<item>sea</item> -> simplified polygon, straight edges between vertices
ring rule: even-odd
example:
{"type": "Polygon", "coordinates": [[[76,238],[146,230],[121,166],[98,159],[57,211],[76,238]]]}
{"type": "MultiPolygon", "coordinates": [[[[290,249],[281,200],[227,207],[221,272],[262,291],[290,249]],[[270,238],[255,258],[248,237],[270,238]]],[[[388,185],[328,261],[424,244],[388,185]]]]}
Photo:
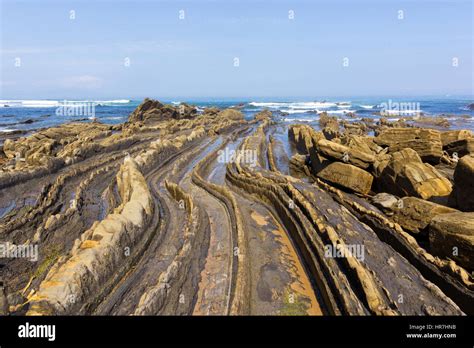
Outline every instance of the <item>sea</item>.
{"type": "MultiPolygon", "coordinates": [[[[473,98],[467,97],[448,97],[391,98],[377,97],[355,98],[270,98],[214,99],[179,99],[173,100],[157,99],[166,104],[178,105],[184,103],[196,105],[200,113],[207,107],[227,108],[232,107],[240,109],[247,120],[253,118],[256,113],[265,109],[272,111],[275,119],[280,122],[317,124],[319,116],[322,112],[350,121],[357,121],[363,118],[372,118],[376,120],[383,116],[393,120],[406,116],[414,116],[418,115],[448,117],[452,129],[469,129],[474,130],[474,111],[469,109],[469,105],[474,103],[473,98]]],[[[127,121],[129,114],[143,101],[136,99],[86,100],[0,100],[0,133],[6,133],[22,131],[26,132],[59,125],[68,122],[90,122],[94,119],[107,124],[117,124],[127,121]]]]}

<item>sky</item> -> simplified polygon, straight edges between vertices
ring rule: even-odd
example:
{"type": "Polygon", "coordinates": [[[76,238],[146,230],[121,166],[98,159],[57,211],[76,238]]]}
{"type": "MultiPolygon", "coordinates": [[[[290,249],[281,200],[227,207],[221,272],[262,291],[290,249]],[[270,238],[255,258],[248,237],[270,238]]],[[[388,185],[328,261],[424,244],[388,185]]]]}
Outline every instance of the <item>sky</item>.
{"type": "Polygon", "coordinates": [[[0,0],[1,35],[0,39],[1,67],[0,99],[137,99],[149,96],[163,98],[263,98],[355,96],[370,96],[473,95],[473,0],[467,0],[294,0],[272,1],[196,0],[192,1],[110,0],[79,1],[53,0],[0,0]]]}

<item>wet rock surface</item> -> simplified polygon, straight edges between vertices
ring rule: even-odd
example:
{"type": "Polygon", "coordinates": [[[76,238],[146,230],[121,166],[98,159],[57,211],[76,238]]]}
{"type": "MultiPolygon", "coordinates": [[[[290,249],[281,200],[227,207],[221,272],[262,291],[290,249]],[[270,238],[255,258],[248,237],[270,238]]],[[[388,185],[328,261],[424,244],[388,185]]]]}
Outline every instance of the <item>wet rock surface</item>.
{"type": "Polygon", "coordinates": [[[459,161],[454,172],[454,186],[453,197],[456,205],[460,210],[467,211],[474,211],[474,156],[465,156],[459,160],[459,161]]]}
{"type": "Polygon", "coordinates": [[[37,247],[38,256],[0,258],[0,314],[25,315],[73,314],[102,315],[441,315],[473,314],[474,293],[472,270],[474,252],[472,190],[474,163],[469,155],[472,134],[462,131],[424,129],[404,123],[362,121],[350,125],[324,114],[320,118],[321,132],[307,125],[277,123],[270,111],[259,112],[253,120],[245,120],[238,108],[198,110],[189,104],[169,105],[146,98],[124,124],[109,126],[97,122],[68,124],[6,139],[0,152],[0,240],[12,253],[19,246],[37,247]]]}
{"type": "Polygon", "coordinates": [[[474,269],[474,213],[467,213],[455,212],[436,216],[431,222],[429,234],[430,244],[434,254],[450,258],[456,261],[462,266],[469,270],[474,269]]]}

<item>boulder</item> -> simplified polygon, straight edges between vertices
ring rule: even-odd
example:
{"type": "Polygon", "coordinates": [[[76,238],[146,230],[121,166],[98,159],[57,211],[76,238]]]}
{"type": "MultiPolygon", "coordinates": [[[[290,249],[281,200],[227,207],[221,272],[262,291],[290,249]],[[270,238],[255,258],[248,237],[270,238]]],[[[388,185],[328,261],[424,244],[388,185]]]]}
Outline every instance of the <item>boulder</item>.
{"type": "Polygon", "coordinates": [[[356,135],[361,136],[367,134],[368,130],[368,128],[365,123],[359,122],[354,122],[342,121],[342,126],[344,130],[344,134],[349,135],[356,135]]]}
{"type": "Polygon", "coordinates": [[[443,146],[443,147],[449,144],[450,143],[466,139],[473,138],[473,134],[472,131],[468,130],[450,130],[452,131],[447,131],[441,132],[441,139],[443,146]]]}
{"type": "Polygon", "coordinates": [[[213,117],[218,115],[221,110],[219,108],[215,107],[207,107],[209,108],[205,108],[203,112],[203,115],[213,117]]]}
{"type": "Polygon", "coordinates": [[[463,211],[474,211],[474,156],[463,156],[459,161],[455,169],[454,176],[454,187],[452,197],[458,208],[463,211]]]}
{"type": "Polygon", "coordinates": [[[268,110],[262,110],[255,115],[254,119],[258,121],[262,121],[266,119],[268,119],[268,120],[272,118],[272,112],[268,110]]]}
{"type": "Polygon", "coordinates": [[[458,156],[458,158],[465,156],[465,155],[474,154],[474,138],[466,138],[468,139],[463,139],[451,142],[445,146],[444,145],[444,149],[448,154],[453,155],[455,152],[458,156]]]}
{"type": "Polygon", "coordinates": [[[429,226],[429,237],[431,252],[435,255],[452,259],[462,266],[469,270],[474,270],[474,213],[469,213],[457,212],[455,213],[444,214],[434,217],[429,226]]]}
{"type": "Polygon", "coordinates": [[[331,140],[335,138],[339,137],[339,129],[340,131],[339,123],[337,118],[333,116],[329,116],[326,112],[322,112],[319,116],[319,125],[326,139],[331,140]]]}
{"type": "Polygon", "coordinates": [[[238,121],[243,120],[244,120],[244,116],[243,116],[242,112],[239,111],[234,109],[226,109],[222,111],[217,115],[217,116],[226,120],[238,121]]]}
{"type": "Polygon", "coordinates": [[[311,170],[311,172],[315,175],[316,175],[322,170],[332,163],[334,162],[332,161],[327,158],[323,156],[317,151],[314,148],[310,150],[309,159],[309,163],[311,170]]]}
{"type": "Polygon", "coordinates": [[[373,180],[373,176],[364,170],[352,165],[339,162],[335,162],[328,165],[323,169],[317,173],[318,177],[328,182],[341,186],[357,193],[366,194],[370,192],[373,180]]]}
{"type": "Polygon", "coordinates": [[[130,115],[128,121],[130,123],[140,122],[150,123],[173,119],[177,119],[192,118],[197,114],[197,110],[194,106],[190,106],[184,103],[183,103],[178,106],[166,105],[156,100],[146,98],[130,115]]]}
{"type": "Polygon", "coordinates": [[[428,199],[432,197],[444,197],[449,195],[452,190],[452,186],[449,180],[436,170],[433,166],[423,163],[419,155],[413,149],[404,149],[401,151],[393,153],[391,158],[381,173],[378,182],[379,190],[394,194],[401,197],[406,196],[413,196],[428,199]]]}
{"type": "Polygon", "coordinates": [[[363,169],[367,169],[370,165],[374,163],[376,157],[372,154],[361,151],[356,148],[351,148],[328,140],[322,139],[317,142],[317,148],[320,153],[325,156],[331,158],[348,163],[352,164],[363,169]]]}
{"type": "Polygon", "coordinates": [[[302,173],[306,173],[308,169],[307,165],[308,157],[307,155],[298,154],[294,154],[291,158],[289,163],[291,176],[300,177],[302,173]]]}
{"type": "Polygon", "coordinates": [[[433,218],[439,215],[458,212],[457,210],[438,204],[415,197],[404,197],[392,207],[393,216],[391,216],[394,221],[401,225],[404,229],[413,233],[419,233],[425,231],[433,218]]]}
{"type": "Polygon", "coordinates": [[[381,117],[377,125],[377,135],[388,128],[404,128],[409,127],[411,126],[405,122],[407,121],[403,118],[394,120],[390,120],[385,117],[381,117]]]}
{"type": "Polygon", "coordinates": [[[375,162],[373,164],[373,175],[377,178],[379,178],[392,159],[392,155],[385,152],[382,152],[376,156],[375,162]]]}
{"type": "Polygon", "coordinates": [[[450,123],[449,120],[443,117],[437,116],[432,117],[430,116],[424,116],[417,118],[413,118],[413,125],[416,127],[433,127],[438,129],[441,128],[446,128],[450,127],[450,123]]]}
{"type": "Polygon", "coordinates": [[[316,151],[315,146],[320,139],[324,139],[324,135],[320,132],[315,131],[311,126],[305,125],[296,124],[289,127],[288,133],[290,141],[292,141],[295,145],[297,150],[302,154],[310,154],[310,152],[316,151]]]}
{"type": "Polygon", "coordinates": [[[396,152],[406,148],[410,148],[416,151],[424,162],[439,163],[443,153],[441,137],[441,132],[436,130],[427,129],[405,128],[392,128],[383,130],[374,140],[379,146],[388,146],[390,152],[396,152]]]}
{"type": "Polygon", "coordinates": [[[376,206],[384,210],[389,210],[389,211],[393,210],[394,206],[399,202],[399,198],[391,194],[382,192],[384,193],[379,193],[372,197],[371,198],[371,202],[376,206]]]}
{"type": "Polygon", "coordinates": [[[385,150],[374,142],[374,137],[368,136],[350,135],[342,138],[341,140],[343,145],[347,146],[351,148],[356,149],[362,152],[375,155],[380,153],[385,150]]]}

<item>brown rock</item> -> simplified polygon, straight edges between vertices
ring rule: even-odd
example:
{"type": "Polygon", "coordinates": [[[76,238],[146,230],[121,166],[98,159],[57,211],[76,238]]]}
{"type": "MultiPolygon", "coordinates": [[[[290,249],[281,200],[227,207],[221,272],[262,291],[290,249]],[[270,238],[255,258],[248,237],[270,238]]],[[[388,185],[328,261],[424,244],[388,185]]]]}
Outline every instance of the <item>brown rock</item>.
{"type": "Polygon", "coordinates": [[[146,182],[134,159],[126,158],[117,175],[117,185],[122,201],[121,205],[115,209],[114,213],[108,214],[103,220],[95,223],[77,239],[75,245],[65,259],[56,263],[41,283],[36,293],[31,293],[29,299],[30,307],[26,315],[67,314],[77,312],[87,296],[98,293],[111,274],[126,262],[126,257],[123,253],[124,246],[134,247],[144,236],[145,228],[153,213],[154,207],[153,199],[146,182]],[[78,301],[69,301],[72,295],[78,301]]]}
{"type": "Polygon", "coordinates": [[[474,270],[474,213],[466,213],[458,212],[456,213],[444,214],[436,216],[431,222],[429,226],[429,237],[431,250],[433,254],[449,258],[454,260],[462,266],[469,270],[474,270]]]}
{"type": "Polygon", "coordinates": [[[329,116],[326,112],[322,112],[319,116],[319,124],[326,139],[331,140],[335,138],[339,137],[339,123],[337,118],[333,116],[329,116]]]}
{"type": "Polygon", "coordinates": [[[309,157],[309,163],[311,168],[311,172],[315,175],[332,163],[332,161],[323,156],[317,151],[313,148],[310,152],[309,157]]]}
{"type": "Polygon", "coordinates": [[[441,140],[444,147],[450,143],[455,142],[459,140],[465,140],[463,139],[473,138],[473,134],[472,131],[468,130],[450,130],[452,131],[447,131],[441,132],[441,140]]]}
{"type": "Polygon", "coordinates": [[[365,123],[359,122],[350,122],[344,121],[343,120],[342,125],[344,129],[344,134],[354,135],[358,135],[360,136],[368,133],[368,129],[365,123]]]}
{"type": "Polygon", "coordinates": [[[242,112],[239,111],[234,109],[225,109],[218,114],[218,117],[222,118],[226,120],[231,120],[235,121],[244,120],[244,116],[243,116],[242,112]]]}
{"type": "Polygon", "coordinates": [[[307,125],[301,125],[297,124],[289,127],[288,135],[290,140],[295,144],[296,148],[300,153],[305,154],[310,154],[311,151],[315,151],[314,147],[320,139],[324,139],[324,135],[320,132],[315,131],[313,128],[307,125]]]}
{"type": "Polygon", "coordinates": [[[392,157],[380,175],[379,184],[381,191],[392,193],[399,196],[413,196],[428,199],[432,197],[447,196],[451,193],[452,189],[450,181],[440,174],[433,166],[423,163],[419,155],[413,149],[405,149],[401,151],[393,153],[392,157]]]}
{"type": "Polygon", "coordinates": [[[352,148],[327,140],[323,139],[318,141],[317,146],[318,151],[323,155],[340,161],[344,161],[345,163],[349,163],[361,168],[366,169],[375,162],[375,157],[373,154],[360,151],[356,148],[352,148]]]}
{"type": "Polygon", "coordinates": [[[268,119],[268,120],[272,118],[272,112],[268,110],[262,110],[255,115],[254,119],[258,121],[262,121],[263,120],[268,119]]]}
{"type": "Polygon", "coordinates": [[[68,123],[60,126],[46,129],[33,134],[31,136],[19,138],[14,140],[9,139],[5,140],[3,150],[7,158],[12,159],[16,158],[15,165],[15,169],[20,170],[32,168],[39,166],[48,166],[55,161],[62,157],[66,148],[73,150],[83,146],[86,147],[97,139],[100,139],[110,134],[110,126],[98,123],[68,123]]]}
{"type": "Polygon", "coordinates": [[[404,197],[392,207],[393,214],[391,218],[405,229],[413,233],[419,233],[427,228],[432,219],[437,216],[443,214],[453,213],[458,211],[454,209],[415,197],[404,197]]]}
{"type": "Polygon", "coordinates": [[[459,158],[465,156],[465,155],[474,154],[474,138],[470,138],[466,139],[463,139],[452,142],[444,146],[444,150],[450,154],[451,156],[455,153],[457,154],[459,158]]]}
{"type": "Polygon", "coordinates": [[[390,194],[383,192],[384,193],[379,193],[371,197],[371,202],[376,206],[384,210],[385,211],[391,211],[398,202],[399,202],[399,198],[391,194],[390,194]]]}
{"type": "Polygon", "coordinates": [[[147,123],[155,122],[172,119],[177,119],[190,118],[195,116],[197,112],[196,108],[183,103],[176,107],[171,105],[165,105],[156,100],[146,98],[130,115],[128,119],[129,123],[134,123],[140,121],[147,123]]]}
{"type": "Polygon", "coordinates": [[[211,116],[212,117],[217,115],[221,110],[219,108],[215,107],[208,107],[210,108],[205,108],[203,112],[203,115],[207,116],[211,116]]]}
{"type": "Polygon", "coordinates": [[[392,159],[392,155],[387,153],[381,153],[376,156],[376,159],[373,165],[374,170],[373,171],[374,177],[379,178],[392,159]]]}
{"type": "Polygon", "coordinates": [[[424,117],[417,118],[413,118],[414,122],[414,126],[418,126],[425,127],[427,126],[439,128],[445,128],[450,127],[450,123],[448,119],[438,116],[432,117],[422,116],[424,117]]]}
{"type": "Polygon", "coordinates": [[[474,211],[474,156],[463,156],[459,161],[456,167],[454,174],[454,182],[453,197],[457,205],[458,209],[465,211],[474,211]]]}
{"type": "Polygon", "coordinates": [[[382,131],[374,140],[378,145],[389,147],[390,152],[396,152],[406,148],[410,148],[416,151],[425,162],[439,163],[439,162],[443,154],[442,149],[441,132],[435,130],[427,129],[403,128],[390,128],[382,131]]]}
{"type": "Polygon", "coordinates": [[[373,137],[369,136],[350,135],[342,138],[341,140],[343,145],[345,145],[351,148],[357,149],[362,152],[370,154],[377,154],[381,153],[384,149],[375,143],[373,137]]]}
{"type": "Polygon", "coordinates": [[[338,162],[334,162],[327,166],[317,174],[318,177],[324,180],[351,190],[358,193],[367,194],[371,188],[373,180],[373,176],[364,170],[352,165],[338,162]]]}

